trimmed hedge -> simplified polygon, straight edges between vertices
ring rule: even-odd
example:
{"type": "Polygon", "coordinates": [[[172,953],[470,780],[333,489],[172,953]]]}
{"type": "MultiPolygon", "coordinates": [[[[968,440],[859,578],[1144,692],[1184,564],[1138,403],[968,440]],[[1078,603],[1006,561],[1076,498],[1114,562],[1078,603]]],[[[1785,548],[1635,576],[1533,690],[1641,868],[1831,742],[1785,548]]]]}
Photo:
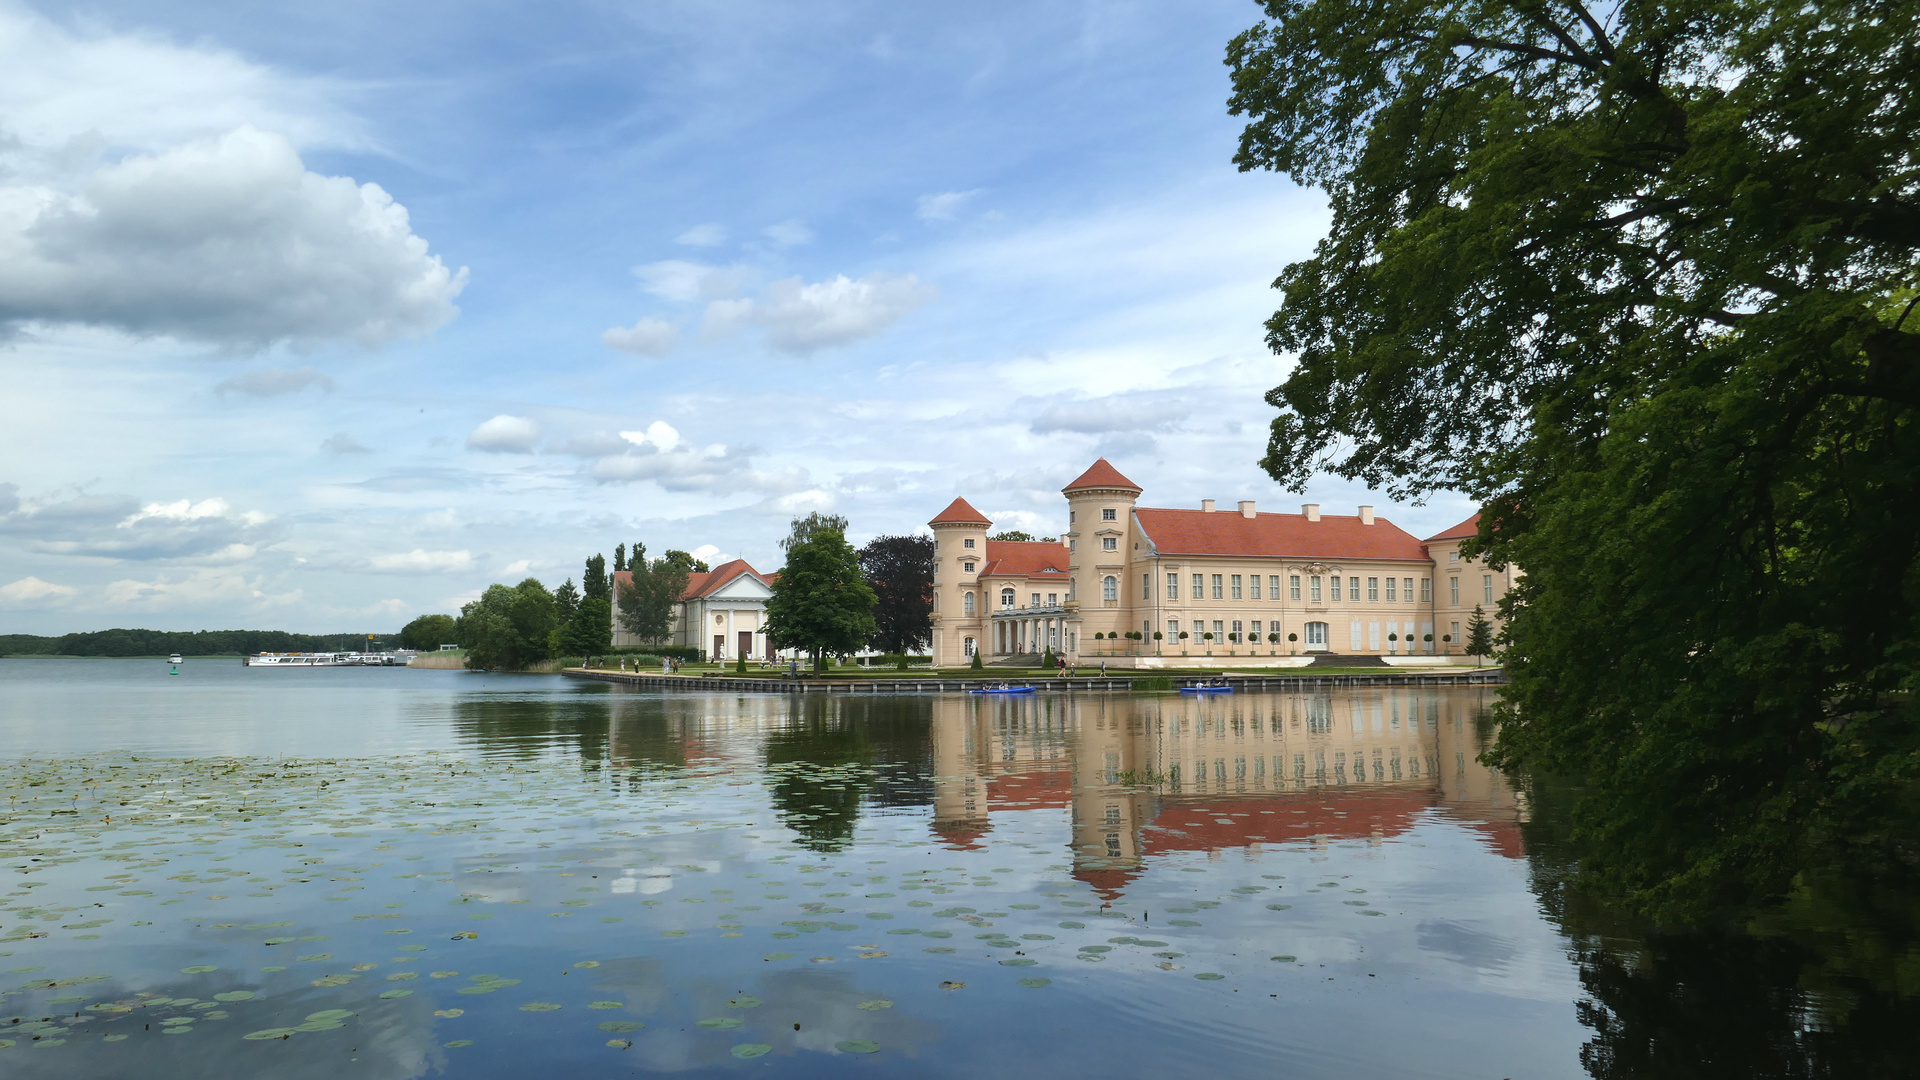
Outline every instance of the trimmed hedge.
{"type": "Polygon", "coordinates": [[[608,656],[645,657],[657,661],[662,658],[670,658],[685,662],[699,663],[705,660],[706,654],[704,650],[694,647],[659,645],[641,647],[628,650],[614,650],[607,653],[608,656]]]}

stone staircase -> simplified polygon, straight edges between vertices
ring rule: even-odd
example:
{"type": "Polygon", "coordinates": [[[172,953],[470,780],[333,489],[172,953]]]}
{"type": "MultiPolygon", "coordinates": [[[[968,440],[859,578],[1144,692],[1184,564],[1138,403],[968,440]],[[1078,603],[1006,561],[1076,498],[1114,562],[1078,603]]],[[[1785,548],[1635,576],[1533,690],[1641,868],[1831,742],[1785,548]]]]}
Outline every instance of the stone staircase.
{"type": "Polygon", "coordinates": [[[1043,654],[1014,654],[984,661],[984,666],[991,667],[1007,667],[1030,668],[1039,667],[1044,659],[1043,654]]]}
{"type": "Polygon", "coordinates": [[[1391,667],[1378,655],[1346,655],[1322,653],[1315,654],[1312,664],[1307,666],[1356,667],[1391,667]]]}

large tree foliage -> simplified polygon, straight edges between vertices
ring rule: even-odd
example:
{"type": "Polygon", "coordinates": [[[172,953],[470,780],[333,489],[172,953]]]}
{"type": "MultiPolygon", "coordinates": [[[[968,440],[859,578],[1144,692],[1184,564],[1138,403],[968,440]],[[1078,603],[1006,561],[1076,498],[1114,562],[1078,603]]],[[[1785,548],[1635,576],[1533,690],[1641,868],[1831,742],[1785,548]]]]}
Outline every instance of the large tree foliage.
{"type": "Polygon", "coordinates": [[[699,559],[687,552],[676,549],[669,549],[664,554],[663,558],[669,562],[682,568],[690,573],[711,573],[711,567],[703,560],[699,559]]]}
{"type": "MultiPolygon", "coordinates": [[[[611,580],[606,569],[606,562],[604,556],[597,554],[588,558],[585,562],[580,590],[583,598],[612,599],[611,580]]],[[[637,549],[633,557],[636,562],[643,558],[643,552],[637,549]]]]}
{"type": "Polygon", "coordinates": [[[871,645],[885,653],[901,654],[913,651],[931,640],[930,620],[935,546],[932,537],[911,535],[878,536],[859,550],[862,571],[876,598],[874,617],[876,627],[871,645]]]}
{"type": "Polygon", "coordinates": [[[622,628],[645,643],[662,643],[672,631],[676,607],[688,587],[689,573],[684,565],[666,558],[646,560],[644,545],[635,543],[629,560],[630,580],[621,585],[615,604],[622,628]]]}
{"type": "Polygon", "coordinates": [[[456,622],[456,640],[466,651],[466,667],[477,669],[519,670],[549,658],[553,633],[558,624],[557,610],[553,595],[536,579],[528,578],[516,586],[492,584],[479,599],[463,606],[460,618],[456,622]]]}
{"type": "Polygon", "coordinates": [[[862,574],[860,557],[837,529],[812,530],[808,539],[788,547],[786,560],[766,605],[768,634],[775,648],[798,648],[812,655],[815,670],[821,670],[827,653],[850,653],[863,647],[875,634],[874,608],[877,598],[862,574]]]}
{"type": "Polygon", "coordinates": [[[1479,547],[1526,570],[1508,601],[1505,657],[1512,680],[1497,760],[1583,774],[1589,780],[1577,816],[1590,870],[1652,904],[1779,889],[1797,861],[1844,842],[1911,859],[1912,838],[1885,815],[1915,802],[1916,726],[1906,693],[1913,688],[1920,529],[1920,317],[1913,312],[1920,225],[1920,4],[1866,0],[1626,2],[1596,11],[1562,0],[1268,0],[1266,20],[1230,44],[1234,111],[1249,116],[1236,161],[1326,189],[1333,224],[1311,258],[1286,268],[1268,341],[1299,364],[1267,400],[1279,408],[1264,466],[1295,489],[1321,468],[1410,498],[1451,487],[1486,502],[1479,547]]]}
{"type": "Polygon", "coordinates": [[[809,540],[817,533],[829,531],[844,534],[849,524],[848,519],[842,515],[814,511],[791,521],[789,535],[780,542],[783,551],[790,551],[796,546],[809,540]]]}
{"type": "Polygon", "coordinates": [[[455,620],[452,616],[441,614],[430,614],[417,617],[402,628],[400,636],[401,648],[422,651],[436,650],[440,644],[454,644],[455,620]]]}

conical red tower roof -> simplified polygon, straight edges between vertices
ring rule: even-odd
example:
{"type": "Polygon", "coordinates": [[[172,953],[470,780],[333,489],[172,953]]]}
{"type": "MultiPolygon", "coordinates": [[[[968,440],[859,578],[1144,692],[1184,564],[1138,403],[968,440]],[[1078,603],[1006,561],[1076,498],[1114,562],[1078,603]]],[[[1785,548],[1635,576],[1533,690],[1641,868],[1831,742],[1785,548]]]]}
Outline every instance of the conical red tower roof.
{"type": "Polygon", "coordinates": [[[928,523],[932,525],[951,524],[968,524],[991,525],[993,521],[974,509],[963,497],[956,499],[944,510],[928,523]]]}
{"type": "Polygon", "coordinates": [[[1126,489],[1138,494],[1143,490],[1122,474],[1102,456],[1077,479],[1062,489],[1063,493],[1069,493],[1077,490],[1101,488],[1126,489]]]}

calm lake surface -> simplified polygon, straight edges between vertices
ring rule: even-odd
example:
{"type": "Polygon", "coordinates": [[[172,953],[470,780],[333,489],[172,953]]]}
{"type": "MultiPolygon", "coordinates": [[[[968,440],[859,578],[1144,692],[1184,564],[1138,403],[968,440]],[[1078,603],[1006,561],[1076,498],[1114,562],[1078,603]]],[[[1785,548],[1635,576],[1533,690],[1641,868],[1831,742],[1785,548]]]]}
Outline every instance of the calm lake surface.
{"type": "Polygon", "coordinates": [[[0,1073],[8,1077],[512,1077],[646,1073],[1004,1077],[1530,1077],[1914,1075],[1912,999],[1866,978],[1808,981],[1805,945],[1736,935],[1635,940],[1568,926],[1549,884],[1559,870],[1538,846],[1540,808],[1479,762],[1489,692],[1477,688],[1254,694],[1217,698],[1068,694],[809,699],[733,694],[664,697],[559,678],[395,669],[249,670],[230,660],[157,661],[0,659],[0,860],[0,1073]]]}

